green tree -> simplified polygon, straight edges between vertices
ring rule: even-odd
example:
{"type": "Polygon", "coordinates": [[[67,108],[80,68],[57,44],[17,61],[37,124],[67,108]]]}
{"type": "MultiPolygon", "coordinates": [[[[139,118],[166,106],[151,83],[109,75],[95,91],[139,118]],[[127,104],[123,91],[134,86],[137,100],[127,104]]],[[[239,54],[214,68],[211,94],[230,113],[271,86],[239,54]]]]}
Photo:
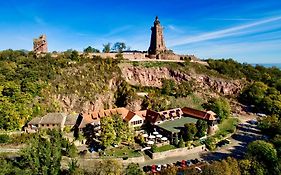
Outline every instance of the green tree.
{"type": "Polygon", "coordinates": [[[134,131],[129,127],[128,123],[125,123],[120,115],[114,115],[112,116],[114,121],[113,125],[116,135],[115,143],[118,144],[119,144],[123,141],[124,142],[132,143],[134,139],[134,131]]]}
{"type": "Polygon", "coordinates": [[[184,148],[185,146],[184,140],[181,138],[178,144],[179,149],[180,148],[184,148]]]}
{"type": "Polygon", "coordinates": [[[78,151],[74,143],[69,144],[69,142],[66,147],[66,151],[68,156],[72,158],[77,156],[77,153],[78,151]]]}
{"type": "Polygon", "coordinates": [[[8,160],[7,158],[7,160],[1,157],[0,160],[0,175],[29,175],[30,173],[30,172],[20,168],[17,166],[13,165],[13,162],[8,160]]]}
{"type": "Polygon", "coordinates": [[[200,138],[206,135],[206,133],[208,126],[207,122],[203,120],[197,120],[196,125],[197,131],[196,136],[200,138]]]}
{"type": "Polygon", "coordinates": [[[217,114],[217,118],[218,116],[221,122],[222,121],[230,116],[231,109],[229,104],[227,100],[223,98],[218,98],[220,99],[213,99],[211,100],[206,104],[203,106],[209,110],[211,110],[217,114]]]}
{"type": "Polygon", "coordinates": [[[268,86],[262,82],[255,82],[246,89],[242,94],[242,98],[246,101],[252,104],[256,105],[260,103],[265,96],[268,88],[268,86]]]}
{"type": "Polygon", "coordinates": [[[71,162],[68,163],[68,169],[66,173],[63,174],[70,175],[82,175],[84,174],[82,169],[79,168],[78,161],[75,159],[71,159],[71,162]]]}
{"type": "Polygon", "coordinates": [[[231,175],[239,175],[241,174],[239,164],[237,160],[237,159],[231,157],[227,157],[226,161],[228,164],[229,168],[231,172],[231,175]]]}
{"type": "Polygon", "coordinates": [[[136,96],[134,91],[127,82],[123,81],[122,81],[118,87],[117,91],[116,91],[115,95],[116,103],[115,101],[116,106],[120,107],[124,107],[131,102],[134,98],[136,96]]]}
{"type": "Polygon", "coordinates": [[[139,164],[135,163],[131,163],[126,167],[125,171],[125,175],[143,175],[144,173],[140,167],[139,164]]]}
{"type": "Polygon", "coordinates": [[[280,170],[278,170],[278,161],[277,152],[273,145],[273,144],[261,140],[257,140],[257,141],[252,142],[248,145],[246,154],[246,158],[247,158],[253,162],[255,162],[257,166],[255,169],[259,169],[263,170],[267,172],[266,174],[272,174],[276,175],[280,173],[280,170]]]}
{"type": "Polygon", "coordinates": [[[110,50],[111,46],[111,43],[106,43],[108,44],[103,44],[103,52],[105,53],[109,53],[111,49],[110,50]]]}
{"type": "Polygon", "coordinates": [[[107,147],[111,145],[115,142],[116,138],[116,133],[114,127],[114,121],[112,117],[102,117],[101,120],[101,142],[104,147],[107,147]]]}
{"type": "Polygon", "coordinates": [[[55,130],[49,132],[50,135],[44,135],[40,133],[33,138],[30,142],[29,146],[23,149],[21,154],[22,156],[21,166],[30,170],[32,174],[60,174],[61,161],[62,151],[61,153],[62,149],[61,143],[62,137],[61,133],[55,130]]]}
{"type": "Polygon", "coordinates": [[[241,175],[251,175],[250,171],[251,173],[251,161],[247,159],[244,159],[239,161],[239,166],[241,175]]]}
{"type": "Polygon", "coordinates": [[[232,173],[228,163],[224,160],[220,161],[215,161],[209,165],[205,168],[204,169],[202,173],[204,175],[232,175],[232,173]]]}
{"type": "Polygon", "coordinates": [[[182,133],[182,137],[184,141],[189,141],[193,140],[196,133],[197,133],[197,129],[195,124],[193,123],[187,123],[185,124],[184,125],[183,131],[182,133]]]}
{"type": "Polygon", "coordinates": [[[178,168],[175,166],[171,166],[167,168],[166,168],[161,171],[161,175],[176,175],[178,172],[178,168]]]}
{"type": "Polygon", "coordinates": [[[175,89],[176,85],[174,81],[172,80],[165,79],[163,80],[162,81],[162,86],[161,93],[167,95],[171,95],[175,93],[175,89]]]}
{"type": "Polygon", "coordinates": [[[192,89],[191,85],[189,81],[184,81],[182,82],[176,86],[175,91],[176,94],[174,95],[177,97],[186,97],[192,93],[192,89]]]}
{"type": "Polygon", "coordinates": [[[85,53],[99,53],[101,52],[97,49],[90,46],[89,46],[82,51],[85,53]]]}
{"type": "Polygon", "coordinates": [[[9,135],[5,134],[0,134],[0,144],[3,143],[7,143],[11,140],[10,139],[9,135]]]}
{"type": "Polygon", "coordinates": [[[123,42],[116,42],[113,46],[112,50],[116,51],[120,53],[124,50],[126,49],[126,44],[123,42]]]}
{"type": "Polygon", "coordinates": [[[97,163],[96,163],[91,172],[92,174],[99,175],[122,175],[123,168],[121,163],[116,160],[115,160],[106,159],[101,161],[97,163]]]}

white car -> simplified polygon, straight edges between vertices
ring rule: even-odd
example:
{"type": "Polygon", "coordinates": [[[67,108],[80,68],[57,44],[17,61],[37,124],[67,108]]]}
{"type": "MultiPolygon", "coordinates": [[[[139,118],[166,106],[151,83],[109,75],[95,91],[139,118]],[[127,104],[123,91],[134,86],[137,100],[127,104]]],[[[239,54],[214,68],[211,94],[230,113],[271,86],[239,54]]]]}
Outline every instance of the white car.
{"type": "Polygon", "coordinates": [[[156,171],[159,171],[157,172],[161,171],[161,165],[157,165],[156,167],[156,171]]]}
{"type": "Polygon", "coordinates": [[[202,169],[198,167],[195,167],[195,169],[199,172],[197,173],[202,173],[202,169]]]}

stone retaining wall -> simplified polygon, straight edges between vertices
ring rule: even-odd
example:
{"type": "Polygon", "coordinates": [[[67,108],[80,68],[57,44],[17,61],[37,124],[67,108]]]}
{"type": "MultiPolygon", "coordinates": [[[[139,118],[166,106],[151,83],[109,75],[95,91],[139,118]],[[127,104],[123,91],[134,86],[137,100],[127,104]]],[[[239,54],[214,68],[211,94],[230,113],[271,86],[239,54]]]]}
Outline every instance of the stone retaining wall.
{"type": "Polygon", "coordinates": [[[183,148],[179,148],[167,151],[161,152],[151,153],[149,150],[148,153],[150,152],[151,155],[150,155],[152,159],[161,159],[169,157],[173,157],[186,155],[191,154],[202,152],[206,149],[206,146],[204,145],[200,145],[202,146],[195,147],[191,149],[186,148],[188,147],[183,148]]]}
{"type": "Polygon", "coordinates": [[[145,160],[144,156],[139,156],[141,157],[135,157],[129,158],[126,160],[120,159],[122,160],[124,164],[134,163],[138,163],[146,161],[145,160]]]}

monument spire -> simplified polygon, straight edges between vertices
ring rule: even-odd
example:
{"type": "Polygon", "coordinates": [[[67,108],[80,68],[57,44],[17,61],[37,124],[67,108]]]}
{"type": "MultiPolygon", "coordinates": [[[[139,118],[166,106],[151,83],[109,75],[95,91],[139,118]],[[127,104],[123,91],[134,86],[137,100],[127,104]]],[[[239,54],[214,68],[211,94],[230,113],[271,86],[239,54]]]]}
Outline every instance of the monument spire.
{"type": "Polygon", "coordinates": [[[163,28],[160,24],[160,22],[158,17],[157,15],[154,22],[154,26],[151,27],[151,35],[150,46],[148,50],[148,55],[149,53],[150,57],[155,57],[155,59],[157,55],[166,51],[166,48],[163,35],[163,28]]]}

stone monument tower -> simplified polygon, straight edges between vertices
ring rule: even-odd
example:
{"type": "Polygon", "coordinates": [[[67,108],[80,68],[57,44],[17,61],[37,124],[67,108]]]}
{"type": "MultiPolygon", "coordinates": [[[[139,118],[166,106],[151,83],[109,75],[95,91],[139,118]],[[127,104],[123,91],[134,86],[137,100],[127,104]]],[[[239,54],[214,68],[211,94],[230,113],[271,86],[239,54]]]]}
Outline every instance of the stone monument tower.
{"type": "Polygon", "coordinates": [[[33,40],[33,51],[36,53],[46,53],[48,52],[47,45],[46,35],[41,35],[37,40],[37,38],[33,40]]]}
{"type": "Polygon", "coordinates": [[[163,34],[163,28],[160,24],[160,22],[158,18],[158,16],[157,15],[154,22],[154,26],[152,27],[151,28],[152,33],[151,34],[150,46],[148,50],[149,57],[154,58],[152,57],[156,58],[157,56],[158,55],[165,52],[167,50],[165,44],[163,34]]]}

